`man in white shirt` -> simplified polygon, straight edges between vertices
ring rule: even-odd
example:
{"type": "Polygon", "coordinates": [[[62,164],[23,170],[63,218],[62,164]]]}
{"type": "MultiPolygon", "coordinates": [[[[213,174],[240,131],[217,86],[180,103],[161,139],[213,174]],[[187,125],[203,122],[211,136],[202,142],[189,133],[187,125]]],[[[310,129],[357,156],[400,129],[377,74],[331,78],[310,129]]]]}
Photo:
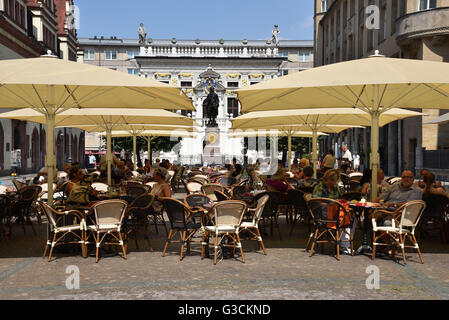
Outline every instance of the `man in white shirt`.
{"type": "Polygon", "coordinates": [[[345,165],[351,167],[351,164],[353,160],[351,152],[348,149],[346,145],[343,145],[342,148],[342,167],[345,165]]]}
{"type": "Polygon", "coordinates": [[[96,162],[96,158],[92,153],[89,157],[89,167],[94,168],[95,168],[96,162]]]}

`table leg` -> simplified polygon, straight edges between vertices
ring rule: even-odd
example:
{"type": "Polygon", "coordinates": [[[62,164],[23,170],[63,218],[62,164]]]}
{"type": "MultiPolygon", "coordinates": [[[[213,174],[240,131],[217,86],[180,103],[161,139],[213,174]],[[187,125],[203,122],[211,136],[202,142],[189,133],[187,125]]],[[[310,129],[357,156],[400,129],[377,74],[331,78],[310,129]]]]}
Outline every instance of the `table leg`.
{"type": "Polygon", "coordinates": [[[373,251],[372,250],[372,249],[368,244],[368,234],[369,230],[368,229],[368,225],[367,220],[365,216],[365,208],[362,212],[362,217],[363,223],[362,221],[363,227],[363,238],[362,245],[356,250],[355,254],[358,255],[363,253],[367,250],[373,251]]]}

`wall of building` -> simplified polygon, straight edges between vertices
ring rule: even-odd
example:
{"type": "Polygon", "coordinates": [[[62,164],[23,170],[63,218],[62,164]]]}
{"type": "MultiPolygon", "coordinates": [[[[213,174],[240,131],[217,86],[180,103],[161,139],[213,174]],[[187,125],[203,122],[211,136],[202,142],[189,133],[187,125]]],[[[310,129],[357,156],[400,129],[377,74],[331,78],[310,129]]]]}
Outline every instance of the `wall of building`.
{"type": "MultiPolygon", "coordinates": [[[[438,0],[434,9],[419,12],[419,1],[415,0],[386,1],[378,0],[341,0],[327,1],[328,5],[327,11],[322,11],[322,1],[315,0],[315,66],[366,57],[373,54],[376,49],[382,54],[389,57],[430,60],[435,61],[448,61],[449,49],[449,17],[449,0],[438,0]],[[367,30],[365,8],[373,3],[380,8],[380,30],[367,30]],[[342,48],[346,48],[344,54],[342,48]]],[[[423,122],[433,119],[441,114],[438,110],[423,110],[424,116],[405,120],[400,123],[393,123],[385,130],[380,130],[381,141],[395,140],[400,141],[402,146],[397,149],[397,154],[385,153],[389,159],[384,159],[383,163],[396,169],[388,170],[392,174],[399,174],[399,169],[414,167],[416,163],[415,147],[423,147],[429,150],[449,147],[449,125],[424,125],[423,122]],[[400,165],[394,165],[395,161],[400,161],[400,165]],[[381,136],[388,134],[388,139],[381,136]]],[[[355,146],[355,150],[360,149],[361,145],[355,146]]],[[[390,149],[395,147],[390,143],[390,149]]]]}

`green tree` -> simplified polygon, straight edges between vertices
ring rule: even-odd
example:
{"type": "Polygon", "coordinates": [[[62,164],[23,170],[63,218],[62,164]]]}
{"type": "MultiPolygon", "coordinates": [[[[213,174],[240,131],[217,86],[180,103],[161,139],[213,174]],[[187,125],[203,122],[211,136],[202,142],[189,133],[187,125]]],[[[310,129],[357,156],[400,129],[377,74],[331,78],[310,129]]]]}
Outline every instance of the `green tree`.
{"type": "MultiPolygon", "coordinates": [[[[181,139],[180,137],[175,141],[171,141],[171,137],[157,137],[152,139],[151,144],[151,151],[162,151],[166,152],[171,150],[181,139]]],[[[112,138],[114,148],[113,152],[121,152],[122,148],[126,152],[132,153],[133,149],[133,137],[122,137],[118,138],[112,138]]],[[[137,158],[138,162],[142,162],[142,159],[140,159],[140,150],[147,151],[148,145],[147,140],[141,137],[137,137],[136,141],[137,153],[137,158]]],[[[106,137],[103,137],[105,143],[106,141],[106,137]]]]}

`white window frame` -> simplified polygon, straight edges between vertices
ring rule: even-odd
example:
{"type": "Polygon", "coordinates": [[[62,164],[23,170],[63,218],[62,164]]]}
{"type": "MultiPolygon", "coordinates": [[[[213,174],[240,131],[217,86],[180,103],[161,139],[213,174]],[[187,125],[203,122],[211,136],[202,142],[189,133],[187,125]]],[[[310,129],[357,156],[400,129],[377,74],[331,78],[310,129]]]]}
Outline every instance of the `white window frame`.
{"type": "Polygon", "coordinates": [[[128,74],[132,75],[139,76],[139,69],[137,68],[129,68],[127,69],[128,73],[128,74]]]}
{"type": "Polygon", "coordinates": [[[117,60],[118,56],[118,54],[117,50],[108,50],[106,51],[105,52],[105,60],[117,60]],[[115,58],[113,58],[113,54],[115,51],[115,58]],[[108,59],[108,53],[110,53],[110,57],[108,59]]]}
{"type": "Polygon", "coordinates": [[[141,53],[138,51],[127,51],[128,60],[129,59],[134,59],[135,57],[136,56],[137,56],[141,53]],[[130,54],[131,52],[131,56],[130,54]]]}
{"type": "Polygon", "coordinates": [[[327,12],[328,8],[328,0],[321,0],[321,12],[327,12]]]}
{"type": "Polygon", "coordinates": [[[94,49],[86,49],[84,55],[84,60],[95,60],[95,53],[96,53],[94,49]],[[92,53],[92,57],[91,55],[92,53]]]}
{"type": "Polygon", "coordinates": [[[305,52],[300,52],[299,55],[299,62],[310,62],[310,54],[311,56],[310,52],[303,51],[305,52]]]}
{"type": "Polygon", "coordinates": [[[421,8],[422,0],[417,0],[418,2],[418,9],[419,11],[423,11],[433,9],[437,7],[437,5],[436,0],[435,1],[435,5],[434,7],[430,7],[431,1],[433,0],[425,0],[426,2],[426,6],[425,8],[421,8]]]}

